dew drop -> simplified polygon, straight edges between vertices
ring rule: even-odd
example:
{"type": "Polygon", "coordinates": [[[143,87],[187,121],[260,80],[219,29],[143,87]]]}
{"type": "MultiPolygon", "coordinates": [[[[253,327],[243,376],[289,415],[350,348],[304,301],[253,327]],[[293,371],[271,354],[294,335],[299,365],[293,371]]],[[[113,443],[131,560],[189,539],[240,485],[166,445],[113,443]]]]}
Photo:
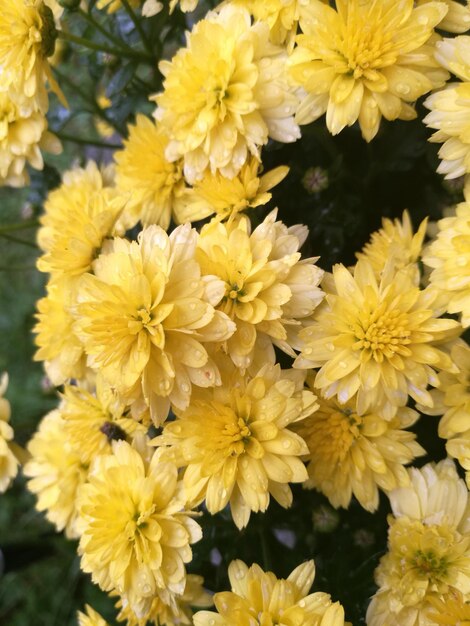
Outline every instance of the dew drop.
{"type": "Polygon", "coordinates": [[[330,342],[328,342],[325,346],[327,350],[333,352],[335,348],[334,344],[330,342]]]}
{"type": "Polygon", "coordinates": [[[304,608],[306,604],[305,601],[306,600],[300,600],[299,603],[298,603],[301,608],[304,608]]]}
{"type": "Polygon", "coordinates": [[[291,447],[292,443],[290,440],[284,440],[282,444],[282,447],[285,449],[289,449],[291,447]]]}
{"type": "Polygon", "coordinates": [[[244,578],[244,572],[242,570],[238,570],[235,575],[235,578],[238,580],[240,580],[244,578]]]}
{"type": "Polygon", "coordinates": [[[340,365],[341,368],[346,369],[347,367],[347,363],[344,361],[340,361],[339,365],[340,365]]]}
{"type": "Polygon", "coordinates": [[[193,302],[192,301],[189,305],[189,309],[193,311],[196,309],[196,304],[193,302]]]}
{"type": "Polygon", "coordinates": [[[410,86],[405,83],[398,83],[396,86],[396,91],[400,94],[404,96],[408,95],[411,91],[411,90],[410,86]]]}
{"type": "Polygon", "coordinates": [[[182,383],[181,385],[181,389],[184,393],[188,393],[190,390],[190,386],[186,383],[182,383]]]}
{"type": "Polygon", "coordinates": [[[142,587],[143,594],[147,595],[151,593],[152,591],[152,589],[150,585],[146,584],[142,587]]]}

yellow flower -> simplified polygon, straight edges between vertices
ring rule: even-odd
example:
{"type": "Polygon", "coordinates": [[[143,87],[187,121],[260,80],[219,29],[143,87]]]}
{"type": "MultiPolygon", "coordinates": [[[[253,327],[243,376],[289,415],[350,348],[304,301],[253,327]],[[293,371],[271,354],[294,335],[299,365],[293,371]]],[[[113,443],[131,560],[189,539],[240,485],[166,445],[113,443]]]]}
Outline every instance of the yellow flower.
{"type": "Polygon", "coordinates": [[[416,264],[420,257],[424,238],[426,234],[427,218],[422,221],[415,235],[408,211],[404,210],[401,222],[397,217],[394,221],[387,218],[382,218],[382,228],[372,234],[370,240],[364,247],[362,252],[356,254],[357,259],[367,258],[372,266],[375,274],[379,278],[390,257],[394,258],[394,267],[398,270],[402,269],[411,264],[416,264]]]}
{"type": "Polygon", "coordinates": [[[114,172],[112,168],[99,168],[95,162],[89,161],[85,168],[75,167],[65,172],[62,177],[61,185],[49,193],[44,204],[44,212],[39,219],[41,225],[37,234],[38,245],[43,252],[49,252],[54,245],[54,241],[59,237],[64,229],[70,229],[70,215],[83,214],[91,199],[97,194],[111,199],[114,182],[114,172]]]}
{"type": "Polygon", "coordinates": [[[446,446],[447,453],[458,461],[466,471],[467,485],[470,485],[470,424],[469,420],[470,408],[470,347],[462,341],[453,346],[451,352],[451,357],[458,369],[456,373],[440,372],[438,376],[439,388],[431,391],[434,402],[434,408],[418,407],[422,412],[433,415],[444,415],[439,423],[439,436],[448,440],[446,446]]]}
{"type": "Polygon", "coordinates": [[[13,442],[14,432],[9,423],[10,417],[10,404],[7,399],[3,397],[6,391],[8,384],[8,375],[5,371],[0,378],[0,493],[5,492],[18,473],[19,460],[17,456],[19,448],[13,442]]]}
{"type": "Polygon", "coordinates": [[[440,312],[435,310],[436,293],[430,289],[420,290],[415,283],[415,274],[408,269],[396,271],[391,262],[386,266],[379,281],[370,262],[366,258],[359,260],[352,273],[341,264],[335,265],[330,280],[330,292],[316,313],[312,324],[300,332],[303,349],[293,366],[299,368],[320,368],[314,383],[326,398],[337,396],[340,403],[345,403],[357,393],[357,409],[362,414],[371,407],[383,405],[386,417],[392,417],[397,406],[405,406],[409,396],[426,406],[432,406],[432,398],[426,389],[428,385],[436,385],[436,369],[455,369],[449,355],[438,345],[453,338],[461,331],[458,322],[448,319],[435,319],[440,312]]]}
{"type": "Polygon", "coordinates": [[[38,511],[46,511],[46,518],[53,523],[58,531],[64,530],[67,537],[76,539],[79,535],[77,527],[77,493],[80,486],[86,481],[88,470],[81,462],[79,454],[72,448],[68,439],[64,422],[59,410],[54,410],[45,416],[42,420],[37,431],[28,444],[28,448],[31,458],[24,466],[24,475],[30,478],[27,485],[29,490],[38,496],[36,507],[38,511]]]}
{"type": "Polygon", "coordinates": [[[166,149],[166,157],[173,162],[184,156],[184,174],[190,183],[202,177],[206,168],[230,178],[237,175],[250,153],[259,159],[261,147],[271,138],[283,142],[292,142],[300,137],[300,131],[293,118],[298,103],[294,88],[288,84],[285,65],[286,53],[284,49],[269,43],[269,25],[259,22],[252,25],[249,13],[243,8],[227,5],[198,23],[188,36],[187,47],[180,49],[170,62],[161,62],[159,67],[165,78],[163,85],[164,91],[155,97],[158,107],[155,114],[169,134],[170,141],[166,149]]]}
{"type": "Polygon", "coordinates": [[[47,130],[47,120],[41,112],[28,112],[22,109],[21,98],[16,103],[11,97],[11,92],[0,92],[0,186],[5,185],[16,187],[21,187],[29,184],[29,176],[26,168],[27,164],[37,170],[42,170],[44,164],[41,149],[56,154],[60,153],[61,145],[57,138],[47,130]]]}
{"type": "Polygon", "coordinates": [[[173,626],[176,624],[192,624],[192,616],[193,612],[191,607],[208,607],[213,605],[213,600],[211,595],[202,588],[204,580],[201,576],[188,574],[186,580],[186,585],[183,595],[170,594],[170,603],[163,602],[161,598],[155,597],[152,602],[150,610],[141,618],[137,617],[128,604],[124,608],[122,600],[119,600],[115,607],[121,609],[117,617],[117,621],[126,621],[126,626],[147,626],[147,622],[152,622],[157,626],[173,626]]]}
{"type": "Polygon", "coordinates": [[[78,626],[108,626],[107,622],[89,605],[85,605],[86,614],[79,611],[77,612],[78,626]]]}
{"type": "Polygon", "coordinates": [[[135,420],[126,412],[126,408],[99,375],[96,378],[96,389],[94,395],[82,387],[65,385],[60,408],[61,415],[64,420],[64,428],[71,444],[80,456],[83,464],[88,465],[98,454],[111,453],[111,444],[113,440],[131,439],[138,433],[146,434],[146,427],[135,420]]]}
{"type": "Polygon", "coordinates": [[[469,495],[463,480],[459,479],[454,463],[448,459],[437,464],[430,463],[419,469],[409,468],[410,486],[395,489],[389,495],[394,517],[390,517],[389,542],[389,551],[382,559],[376,571],[376,580],[379,588],[368,609],[366,618],[368,626],[430,626],[434,623],[428,617],[432,599],[453,596],[457,590],[468,597],[470,593],[470,525],[468,519],[469,495]]]}
{"type": "Polygon", "coordinates": [[[455,592],[456,593],[442,599],[431,598],[430,602],[434,610],[427,615],[434,623],[446,626],[470,626],[470,604],[464,601],[462,594],[455,592]]]}
{"type": "Polygon", "coordinates": [[[209,512],[213,515],[230,503],[232,516],[239,529],[248,524],[251,511],[265,511],[269,505],[270,493],[285,509],[291,505],[293,497],[287,482],[303,482],[308,476],[299,457],[309,452],[302,438],[291,431],[289,425],[302,419],[316,408],[315,396],[303,388],[304,376],[298,372],[282,372],[279,365],[275,366],[267,364],[253,376],[242,376],[233,366],[227,370],[221,388],[194,391],[189,407],[184,411],[176,411],[177,419],[165,425],[163,434],[152,441],[155,445],[168,446],[163,454],[184,469],[183,482],[189,500],[199,503],[204,499],[209,512]]]}
{"type": "Polygon", "coordinates": [[[294,626],[346,626],[343,607],[337,602],[332,602],[328,594],[322,592],[308,593],[315,577],[315,568],[313,560],[307,561],[293,570],[287,579],[279,579],[271,572],[264,572],[256,563],[249,568],[244,562],[237,560],[231,562],[228,572],[232,591],[215,594],[214,599],[218,613],[200,611],[194,615],[194,626],[241,626],[241,624],[288,624],[294,626]]]}
{"type": "Polygon", "coordinates": [[[83,486],[80,493],[81,537],[79,547],[82,569],[92,575],[92,580],[106,591],[115,590],[138,617],[142,617],[150,611],[155,595],[167,592],[183,595],[186,582],[185,564],[193,558],[190,545],[201,538],[201,530],[185,507],[177,477],[177,469],[173,464],[161,462],[155,453],[149,462],[125,441],[114,441],[113,454],[97,456],[91,469],[88,483],[83,486]]]}
{"type": "MultiPolygon", "coordinates": [[[[438,24],[438,28],[451,33],[464,33],[468,31],[470,27],[470,4],[469,0],[466,1],[466,6],[459,1],[453,0],[441,0],[448,6],[448,11],[443,20],[438,24]]],[[[418,4],[422,4],[430,2],[432,0],[419,0],[418,4]]]]}
{"type": "Polygon", "coordinates": [[[190,12],[194,10],[198,4],[198,0],[170,0],[169,9],[171,14],[178,3],[179,3],[180,7],[183,12],[190,12]]]}
{"type": "Polygon", "coordinates": [[[307,235],[307,229],[299,225],[288,228],[280,221],[276,222],[277,211],[273,210],[267,217],[252,233],[248,217],[244,216],[229,223],[212,222],[202,229],[198,244],[197,257],[204,274],[215,275],[224,282],[224,296],[217,308],[229,316],[236,324],[236,331],[226,344],[225,349],[238,367],[245,368],[254,362],[263,363],[274,354],[273,344],[292,356],[296,356],[292,346],[296,344],[297,334],[322,299],[324,294],[318,286],[324,272],[314,264],[317,259],[302,259],[299,250],[307,235]]]}
{"type": "Polygon", "coordinates": [[[169,140],[164,131],[144,115],[137,115],[135,126],[130,127],[129,137],[124,142],[124,150],[115,153],[116,169],[116,184],[118,189],[127,199],[124,219],[127,227],[132,227],[140,220],[143,225],[157,224],[167,230],[173,213],[179,223],[178,214],[185,186],[181,161],[169,162],[164,155],[169,140]]]}
{"type": "Polygon", "coordinates": [[[277,167],[259,177],[260,162],[255,158],[251,156],[240,171],[238,175],[232,178],[226,178],[218,172],[214,174],[207,171],[202,179],[195,182],[193,189],[187,191],[185,200],[177,210],[177,219],[181,222],[201,220],[215,213],[218,219],[232,218],[245,209],[252,208],[266,204],[271,199],[272,195],[269,191],[284,179],[290,169],[285,166],[277,167]]]}
{"type": "Polygon", "coordinates": [[[41,0],[0,0],[0,64],[2,71],[0,78],[0,91],[14,89],[10,94],[14,99],[17,95],[23,99],[23,105],[30,115],[33,111],[40,111],[45,114],[48,108],[48,100],[46,86],[46,81],[60,95],[60,90],[54,80],[47,59],[54,51],[57,34],[54,15],[50,7],[41,0]]]}
{"type": "Polygon", "coordinates": [[[177,227],[169,237],[159,226],[149,226],[140,233],[137,243],[115,238],[93,264],[94,275],[84,273],[78,285],[77,304],[72,310],[76,319],[74,330],[82,342],[91,367],[101,372],[105,380],[121,394],[150,408],[153,419],[159,424],[166,418],[171,403],[184,410],[189,403],[192,383],[199,386],[211,386],[218,384],[219,376],[217,368],[204,347],[205,343],[224,341],[233,334],[234,325],[225,314],[214,310],[224,293],[224,284],[215,277],[201,277],[201,271],[195,259],[197,232],[188,225],[177,227]]]}
{"type": "Polygon", "coordinates": [[[364,138],[370,142],[378,132],[382,116],[389,120],[401,119],[408,120],[417,117],[412,103],[427,92],[444,85],[448,75],[433,58],[434,49],[433,29],[446,14],[447,6],[441,2],[431,2],[415,8],[413,0],[338,0],[336,10],[318,0],[313,0],[302,10],[300,22],[303,33],[296,37],[297,46],[289,59],[291,77],[308,92],[295,115],[300,125],[312,122],[325,113],[328,130],[334,135],[358,121],[364,138]]]}
{"type": "Polygon", "coordinates": [[[445,39],[437,43],[436,57],[443,67],[448,69],[459,77],[464,83],[449,83],[446,88],[433,94],[427,98],[424,104],[431,112],[422,120],[430,127],[437,130],[429,140],[433,142],[444,143],[439,152],[440,162],[437,172],[443,174],[448,179],[453,179],[470,172],[470,141],[468,137],[470,128],[469,116],[470,104],[470,36],[460,36],[452,39],[445,39]]]}
{"type": "Polygon", "coordinates": [[[307,469],[309,477],[303,486],[317,489],[325,494],[333,506],[348,508],[353,494],[365,509],[375,512],[379,503],[379,488],[388,491],[397,487],[407,485],[409,481],[408,475],[403,465],[412,462],[415,457],[425,454],[425,450],[415,441],[416,435],[403,429],[414,425],[420,414],[406,407],[398,409],[396,414],[391,420],[385,420],[377,410],[370,409],[361,415],[357,410],[356,403],[353,399],[342,405],[335,399],[326,400],[318,396],[320,408],[297,425],[294,429],[306,442],[310,452],[304,459],[308,462],[307,469]]]}
{"type": "MultiPolygon", "coordinates": [[[[117,11],[122,8],[121,0],[97,0],[96,7],[101,10],[102,9],[106,9],[108,13],[113,13],[117,11]]],[[[135,9],[141,6],[143,0],[128,0],[130,6],[135,9]]]]}
{"type": "Polygon", "coordinates": [[[464,202],[456,206],[456,215],[439,220],[437,237],[431,243],[423,253],[423,263],[432,269],[429,281],[431,286],[435,288],[445,301],[445,309],[450,313],[461,313],[461,324],[466,328],[470,325],[470,253],[469,249],[470,239],[470,203],[464,202]]]}
{"type": "Polygon", "coordinates": [[[81,379],[85,372],[85,357],[82,344],[73,331],[74,318],[70,314],[69,309],[74,301],[74,283],[67,280],[50,280],[47,286],[47,295],[37,302],[37,323],[32,331],[36,333],[35,343],[39,347],[34,356],[34,361],[43,361],[46,372],[52,383],[57,386],[72,378],[81,379]]]}

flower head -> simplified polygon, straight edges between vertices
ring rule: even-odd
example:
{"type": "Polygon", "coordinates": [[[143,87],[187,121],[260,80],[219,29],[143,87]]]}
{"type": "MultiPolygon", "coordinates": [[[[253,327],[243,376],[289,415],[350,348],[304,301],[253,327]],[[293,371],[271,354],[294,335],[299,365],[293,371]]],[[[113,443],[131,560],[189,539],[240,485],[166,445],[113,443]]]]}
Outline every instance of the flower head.
{"type": "Polygon", "coordinates": [[[304,563],[293,570],[287,579],[279,579],[271,572],[264,572],[256,563],[249,568],[244,562],[237,560],[231,563],[228,571],[232,592],[215,593],[214,600],[218,613],[200,611],[194,615],[194,626],[239,626],[243,624],[288,624],[292,626],[346,626],[343,607],[337,602],[332,602],[329,595],[321,592],[308,594],[315,575],[315,566],[312,560],[304,563]]]}
{"type": "Polygon", "coordinates": [[[445,309],[450,313],[461,313],[461,324],[467,328],[470,324],[470,252],[469,248],[470,240],[470,202],[463,202],[457,206],[455,215],[443,219],[438,222],[438,232],[436,237],[426,249],[423,254],[423,263],[432,269],[429,280],[431,286],[435,288],[446,302],[445,309]]]}
{"type": "Polygon", "coordinates": [[[317,489],[325,494],[335,507],[341,506],[347,509],[354,494],[363,507],[370,511],[376,510],[379,503],[379,488],[388,491],[397,487],[407,485],[410,481],[403,465],[412,462],[415,457],[425,454],[425,450],[415,441],[416,435],[403,429],[413,425],[418,418],[418,413],[408,408],[400,408],[392,419],[386,421],[379,411],[369,410],[362,414],[358,413],[355,399],[341,405],[335,398],[326,401],[318,395],[320,408],[295,425],[295,430],[305,441],[309,449],[309,453],[306,458],[309,477],[304,486],[317,489]]]}
{"type": "Polygon", "coordinates": [[[162,435],[152,441],[158,446],[168,446],[163,454],[185,469],[183,481],[188,497],[196,502],[205,501],[208,511],[214,515],[229,503],[234,521],[240,529],[247,525],[251,511],[265,511],[269,504],[270,494],[284,507],[290,506],[293,497],[287,482],[302,482],[308,477],[299,456],[309,453],[305,442],[289,428],[290,424],[301,420],[316,408],[314,393],[302,389],[304,377],[294,372],[282,372],[279,366],[266,365],[253,376],[242,376],[233,366],[229,366],[221,388],[194,391],[190,406],[184,412],[176,411],[177,420],[166,424],[162,435]]]}
{"type": "Polygon", "coordinates": [[[193,188],[186,193],[185,199],[178,211],[178,218],[180,222],[201,220],[215,213],[218,220],[235,218],[239,212],[266,204],[271,198],[270,190],[284,179],[288,172],[288,168],[284,165],[260,175],[260,162],[255,157],[250,157],[236,177],[226,178],[218,172],[214,174],[206,171],[202,179],[195,182],[193,188]]]}
{"type": "Polygon", "coordinates": [[[460,36],[452,39],[445,39],[436,44],[437,48],[436,58],[442,65],[460,78],[464,83],[449,83],[445,89],[436,92],[427,98],[424,104],[431,112],[422,120],[430,127],[436,130],[429,141],[444,143],[439,151],[440,162],[437,171],[450,179],[456,178],[470,172],[470,145],[469,136],[470,124],[469,120],[470,100],[470,36],[460,36]]]}
{"type": "Polygon", "coordinates": [[[190,545],[201,538],[201,529],[185,508],[186,502],[182,497],[175,466],[170,463],[162,463],[156,453],[149,461],[126,441],[115,441],[113,445],[113,454],[97,456],[90,473],[89,481],[82,489],[80,495],[81,535],[79,551],[82,556],[81,564],[84,571],[91,573],[93,581],[106,591],[117,591],[139,618],[148,613],[156,595],[170,592],[183,595],[186,583],[185,564],[193,558],[190,545]]]}
{"type": "Polygon", "coordinates": [[[314,264],[317,259],[301,259],[300,248],[306,237],[306,228],[299,225],[288,228],[280,221],[276,221],[277,211],[272,211],[262,223],[251,232],[249,219],[244,216],[230,223],[220,223],[214,221],[203,228],[198,243],[197,257],[204,274],[213,274],[223,281],[224,291],[222,300],[218,307],[236,323],[236,331],[224,348],[238,367],[244,368],[257,361],[264,362],[273,354],[273,344],[289,354],[295,356],[292,346],[303,323],[307,321],[324,296],[318,285],[324,273],[314,264]]]}
{"type": "Polygon", "coordinates": [[[127,228],[133,226],[140,220],[143,225],[158,224],[164,229],[168,229],[172,215],[176,216],[176,221],[183,222],[178,217],[185,185],[181,161],[169,162],[165,156],[165,150],[168,144],[168,137],[162,129],[144,115],[137,115],[135,126],[130,127],[129,137],[124,142],[124,149],[115,154],[116,166],[116,183],[118,190],[128,199],[124,216],[127,228]]]}
{"type": "Polygon", "coordinates": [[[186,225],[176,228],[169,237],[159,226],[150,226],[141,232],[136,243],[116,237],[93,264],[94,274],[83,274],[78,287],[77,304],[72,310],[77,320],[73,328],[83,343],[90,367],[100,370],[105,380],[130,401],[141,400],[144,406],[150,406],[153,418],[160,423],[167,417],[170,402],[183,409],[188,406],[192,383],[201,386],[217,385],[219,374],[215,364],[210,358],[203,344],[227,340],[233,332],[234,326],[226,315],[214,309],[223,295],[224,287],[220,280],[213,277],[201,278],[201,271],[195,259],[197,232],[186,225]]]}
{"type": "Polygon", "coordinates": [[[42,420],[37,431],[28,444],[28,448],[31,458],[24,466],[24,474],[30,479],[27,484],[29,490],[38,496],[36,507],[39,511],[46,511],[46,518],[53,523],[58,531],[64,530],[67,537],[76,539],[79,535],[77,527],[77,495],[79,487],[87,480],[88,468],[81,461],[80,456],[70,444],[64,425],[64,421],[59,410],[54,410],[45,416],[42,420]]]}
{"type": "Polygon", "coordinates": [[[8,385],[8,376],[5,371],[0,378],[0,493],[6,491],[10,484],[17,474],[18,470],[19,462],[16,452],[16,448],[12,441],[14,436],[13,428],[9,425],[10,413],[10,404],[4,396],[8,385]]]}
{"type": "Polygon", "coordinates": [[[377,134],[382,116],[389,120],[401,119],[410,120],[417,116],[411,104],[421,96],[445,83],[448,75],[433,58],[433,29],[445,16],[447,8],[443,2],[430,2],[416,8],[413,0],[339,0],[335,9],[317,0],[312,0],[301,12],[300,23],[303,33],[296,37],[297,46],[289,60],[291,77],[308,92],[295,115],[300,124],[310,123],[326,112],[326,122],[330,133],[335,134],[358,121],[364,138],[369,142],[377,134]]]}
{"type": "Polygon", "coordinates": [[[292,142],[299,138],[300,132],[293,118],[297,103],[297,97],[287,81],[285,66],[286,50],[269,42],[269,28],[266,23],[258,22],[252,25],[248,10],[227,4],[218,12],[212,12],[195,26],[188,36],[187,47],[180,49],[170,62],[161,62],[160,68],[165,77],[163,85],[164,91],[155,98],[158,105],[156,116],[168,133],[170,140],[166,150],[167,158],[173,161],[183,157],[185,177],[191,182],[201,178],[206,168],[230,178],[237,175],[250,153],[259,159],[260,149],[271,138],[284,142],[292,142]]]}
{"type": "Polygon", "coordinates": [[[426,234],[427,218],[422,221],[416,233],[414,233],[409,214],[405,209],[401,221],[397,218],[393,221],[387,218],[382,218],[382,228],[372,234],[370,240],[364,247],[362,252],[356,254],[357,259],[367,258],[372,266],[377,277],[379,278],[389,258],[394,257],[394,267],[399,270],[411,264],[416,264],[420,257],[424,238],[426,234]]]}
{"type": "Polygon", "coordinates": [[[47,2],[40,0],[0,0],[0,64],[2,71],[0,78],[0,91],[5,91],[11,88],[10,95],[26,98],[29,104],[29,113],[40,110],[43,114],[47,112],[48,104],[46,85],[46,80],[61,93],[52,77],[47,59],[54,51],[57,34],[54,15],[47,2]]]}
{"type": "Polygon", "coordinates": [[[337,396],[340,403],[345,403],[357,393],[358,410],[362,413],[372,406],[384,405],[388,417],[393,415],[397,406],[405,406],[409,396],[427,406],[432,406],[432,398],[426,389],[429,384],[436,386],[436,369],[455,369],[449,355],[438,345],[453,338],[461,331],[458,322],[448,319],[436,319],[440,312],[435,309],[436,292],[420,289],[415,283],[415,273],[408,270],[394,270],[393,261],[383,270],[381,279],[377,279],[372,265],[368,259],[360,259],[352,273],[341,264],[334,265],[330,292],[316,313],[313,324],[302,330],[299,337],[304,346],[293,367],[308,368],[321,367],[314,382],[326,398],[337,396]]]}

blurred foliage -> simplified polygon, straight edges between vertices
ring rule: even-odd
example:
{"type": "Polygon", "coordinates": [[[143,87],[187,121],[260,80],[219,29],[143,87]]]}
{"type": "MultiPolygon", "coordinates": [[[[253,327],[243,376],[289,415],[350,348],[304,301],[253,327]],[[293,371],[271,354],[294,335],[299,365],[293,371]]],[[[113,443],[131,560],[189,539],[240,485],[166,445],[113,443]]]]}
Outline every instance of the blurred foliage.
{"type": "MultiPolygon", "coordinates": [[[[140,34],[125,10],[110,18],[94,10],[92,1],[88,12],[70,12],[64,20],[69,33],[113,48],[114,37],[129,56],[91,50],[61,41],[56,75],[69,103],[68,109],[54,99],[49,117],[51,128],[62,137],[65,149],[61,157],[47,157],[45,171],[32,173],[31,187],[26,190],[0,189],[0,371],[9,371],[10,381],[7,396],[12,405],[12,421],[18,443],[25,445],[43,415],[58,403],[43,376],[41,365],[32,360],[34,349],[32,333],[35,302],[43,293],[45,278],[36,271],[35,225],[48,190],[60,183],[60,173],[73,164],[92,158],[102,163],[111,160],[113,146],[120,144],[126,125],[139,112],[152,112],[147,96],[159,90],[162,80],[155,60],[170,57],[183,42],[184,31],[196,18],[176,11],[170,20],[166,11],[141,23],[147,44],[142,46],[140,34]],[[99,136],[94,126],[98,117],[115,130],[108,140],[99,136]],[[111,100],[111,106],[103,111],[97,103],[101,93],[111,100]],[[20,223],[20,229],[9,230],[7,226],[20,223]]],[[[423,111],[419,109],[419,118],[412,122],[383,123],[378,138],[366,145],[356,127],[346,129],[337,138],[328,134],[323,119],[303,129],[303,138],[293,145],[269,144],[264,154],[264,168],[287,163],[291,168],[289,176],[274,192],[271,204],[253,217],[259,221],[269,208],[279,206],[279,217],[289,224],[306,223],[311,233],[303,254],[321,256],[320,263],[327,270],[337,261],[349,264],[384,216],[396,217],[407,207],[416,226],[427,215],[434,220],[440,217],[443,208],[459,199],[460,189],[447,186],[435,172],[437,164],[436,146],[427,142],[429,134],[422,123],[423,111]],[[321,176],[322,184],[312,190],[312,173],[321,176]]],[[[239,533],[227,514],[202,517],[204,539],[194,547],[194,559],[188,569],[205,577],[207,587],[213,591],[228,589],[227,566],[234,557],[257,563],[283,577],[304,560],[314,557],[317,569],[315,588],[327,591],[344,604],[347,617],[356,625],[364,624],[365,609],[374,590],[373,572],[386,546],[386,517],[390,509],[383,496],[378,513],[371,515],[354,502],[348,511],[334,511],[322,495],[294,487],[294,507],[286,511],[273,502],[266,514],[254,515],[247,529],[239,533]]],[[[114,613],[111,601],[80,572],[75,543],[62,538],[34,509],[34,498],[26,492],[22,476],[0,500],[0,546],[4,570],[0,580],[0,624],[11,626],[68,626],[76,623],[75,611],[88,601],[112,622],[114,613]]],[[[418,464],[445,457],[444,443],[437,438],[437,418],[423,417],[416,427],[421,444],[431,453],[418,464]]],[[[202,3],[198,15],[202,15],[211,3],[202,3]]]]}

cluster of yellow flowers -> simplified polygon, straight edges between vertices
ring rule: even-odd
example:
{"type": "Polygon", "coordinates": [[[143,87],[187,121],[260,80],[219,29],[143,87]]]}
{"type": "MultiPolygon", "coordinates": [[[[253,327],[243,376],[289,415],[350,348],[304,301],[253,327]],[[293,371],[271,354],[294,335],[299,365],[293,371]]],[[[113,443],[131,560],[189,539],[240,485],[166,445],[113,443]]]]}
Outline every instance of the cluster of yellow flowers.
{"type": "MultiPolygon", "coordinates": [[[[82,568],[100,588],[116,598],[119,620],[137,626],[193,622],[197,626],[285,623],[294,626],[345,626],[344,609],[324,592],[309,593],[314,577],[313,560],[298,566],[286,580],[234,560],[229,569],[231,591],[209,596],[200,576],[187,573],[193,546],[201,537],[198,506],[214,515],[228,507],[239,530],[249,523],[251,512],[266,512],[271,496],[285,509],[292,504],[291,482],[321,491],[335,507],[348,507],[353,496],[369,511],[377,510],[380,489],[391,498],[389,550],[377,570],[378,589],[367,614],[368,626],[425,626],[466,615],[470,592],[470,537],[467,516],[468,491],[450,460],[418,470],[404,468],[426,452],[409,429],[423,413],[443,415],[439,428],[449,453],[470,473],[470,348],[460,336],[470,322],[470,204],[462,202],[453,215],[440,221],[435,239],[423,249],[426,220],[414,234],[408,212],[394,221],[387,219],[359,254],[353,268],[337,263],[329,274],[318,267],[316,258],[303,258],[300,250],[309,233],[304,225],[285,226],[275,208],[255,224],[244,211],[267,204],[271,190],[289,174],[285,165],[264,173],[261,150],[272,140],[289,144],[300,138],[300,127],[326,114],[326,125],[333,135],[358,121],[364,139],[372,141],[382,120],[413,119],[416,99],[445,85],[449,71],[470,82],[470,38],[441,39],[434,28],[463,33],[470,20],[470,9],[451,0],[337,0],[334,7],[322,0],[227,1],[196,23],[171,61],[162,61],[163,89],[150,100],[156,103],[153,119],[138,114],[112,164],[101,169],[94,161],[64,173],[62,184],[48,195],[40,221],[38,270],[49,275],[45,296],[37,303],[36,355],[54,386],[63,385],[59,407],[44,417],[29,444],[24,472],[39,508],[58,529],[78,540],[82,568]],[[292,368],[280,369],[279,351],[291,358],[292,368]],[[214,601],[217,612],[203,610],[192,616],[192,607],[209,607],[214,601]],[[198,232],[190,223],[207,220],[198,232]],[[461,313],[461,322],[442,315],[461,313]]],[[[0,0],[0,182],[23,184],[26,162],[41,168],[40,148],[46,146],[47,87],[57,90],[46,58],[53,52],[58,5],[52,0],[0,0]]],[[[434,92],[426,102],[436,141],[443,141],[441,172],[453,177],[470,172],[466,82],[434,92]]],[[[0,398],[0,490],[6,487],[18,468],[5,401],[0,398]]],[[[105,620],[90,607],[79,615],[79,626],[106,626],[105,620]]],[[[122,8],[118,0],[101,0],[97,5],[111,13],[122,8]]],[[[197,2],[181,2],[182,11],[193,10],[197,2]]]]}

